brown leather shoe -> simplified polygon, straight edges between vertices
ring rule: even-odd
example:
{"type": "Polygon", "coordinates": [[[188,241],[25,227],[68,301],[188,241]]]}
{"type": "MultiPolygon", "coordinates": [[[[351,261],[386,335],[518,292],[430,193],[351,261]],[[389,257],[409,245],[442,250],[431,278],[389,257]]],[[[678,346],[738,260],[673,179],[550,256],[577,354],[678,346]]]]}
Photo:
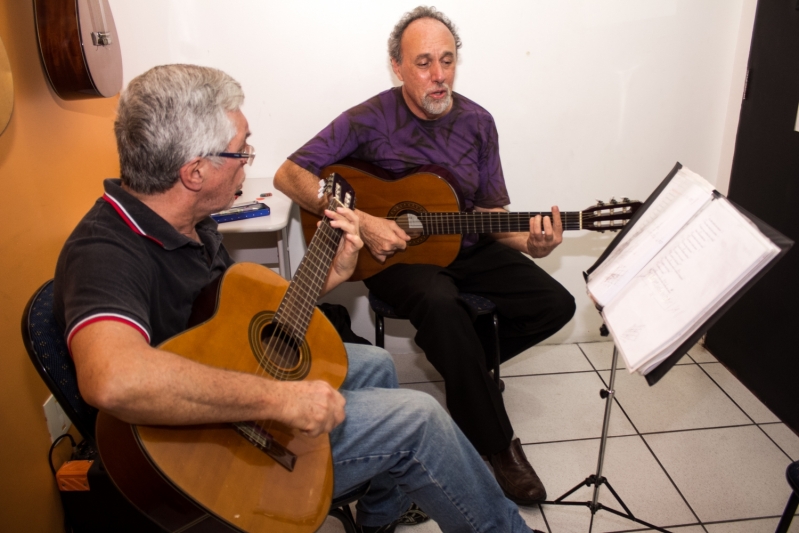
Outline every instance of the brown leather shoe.
{"type": "Polygon", "coordinates": [[[526,458],[519,439],[517,438],[512,440],[509,447],[504,451],[490,456],[489,461],[493,468],[496,479],[506,496],[511,500],[520,505],[530,505],[546,499],[546,491],[542,482],[526,458]]]}

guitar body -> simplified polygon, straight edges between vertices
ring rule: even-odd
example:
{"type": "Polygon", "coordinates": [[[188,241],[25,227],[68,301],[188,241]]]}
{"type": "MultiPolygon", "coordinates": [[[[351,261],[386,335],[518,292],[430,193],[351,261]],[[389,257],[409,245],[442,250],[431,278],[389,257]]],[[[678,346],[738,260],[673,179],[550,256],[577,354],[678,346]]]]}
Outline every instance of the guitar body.
{"type": "Polygon", "coordinates": [[[109,97],[118,93],[122,85],[122,61],[119,41],[108,0],[34,0],[34,6],[37,34],[42,59],[48,79],[56,93],[63,99],[76,99],[94,97],[109,97]],[[93,32],[96,40],[101,33],[107,44],[93,44],[93,32]]]}
{"type": "MultiPolygon", "coordinates": [[[[317,531],[327,515],[332,497],[333,481],[332,461],[328,435],[310,438],[291,428],[272,422],[262,424],[278,443],[297,456],[293,471],[289,471],[227,424],[192,426],[131,426],[102,413],[98,418],[97,439],[102,460],[119,489],[141,510],[168,531],[231,531],[293,533],[317,531]]],[[[325,380],[337,389],[347,375],[347,358],[345,349],[332,325],[319,310],[314,309],[307,331],[294,356],[268,355],[265,362],[258,359],[274,313],[286,292],[289,283],[267,268],[249,263],[239,263],[227,270],[220,286],[217,311],[211,319],[161,344],[159,348],[207,365],[279,379],[325,380]]]]}
{"type": "MultiPolygon", "coordinates": [[[[324,168],[321,177],[334,172],[345,178],[355,191],[358,199],[358,209],[373,216],[382,218],[396,216],[405,212],[461,212],[461,207],[456,189],[444,176],[443,168],[440,172],[418,172],[397,180],[389,180],[347,164],[335,164],[324,168]]],[[[359,254],[357,266],[349,281],[358,281],[369,277],[396,263],[417,264],[449,265],[459,253],[462,239],[462,235],[426,235],[413,237],[404,251],[396,253],[381,264],[365,249],[359,254]]],[[[301,221],[306,242],[310,241],[320,217],[301,208],[301,221]]]]}

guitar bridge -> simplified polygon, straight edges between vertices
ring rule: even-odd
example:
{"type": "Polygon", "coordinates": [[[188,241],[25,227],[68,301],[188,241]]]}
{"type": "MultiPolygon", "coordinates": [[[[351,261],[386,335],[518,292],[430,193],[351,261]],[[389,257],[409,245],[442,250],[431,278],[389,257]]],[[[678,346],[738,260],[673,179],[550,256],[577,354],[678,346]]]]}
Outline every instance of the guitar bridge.
{"type": "Polygon", "coordinates": [[[232,424],[237,432],[249,442],[257,448],[263,451],[291,473],[296,465],[297,456],[279,443],[274,438],[271,434],[255,422],[240,422],[232,424]]]}

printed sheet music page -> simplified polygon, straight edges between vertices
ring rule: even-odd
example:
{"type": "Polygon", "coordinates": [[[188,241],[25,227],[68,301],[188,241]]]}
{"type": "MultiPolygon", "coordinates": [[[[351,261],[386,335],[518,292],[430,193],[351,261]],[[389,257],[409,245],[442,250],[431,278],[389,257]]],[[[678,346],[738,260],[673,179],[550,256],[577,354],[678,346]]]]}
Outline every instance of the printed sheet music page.
{"type": "Polygon", "coordinates": [[[602,314],[629,371],[646,374],[666,358],[766,264],[779,253],[779,248],[766,237],[723,196],[713,196],[712,186],[699,176],[682,168],[612,254],[588,278],[588,292],[602,307],[602,314]]]}
{"type": "Polygon", "coordinates": [[[590,276],[588,282],[588,289],[597,304],[603,307],[609,303],[615,296],[654,256],[680,229],[693,216],[705,205],[711,201],[714,191],[712,186],[699,175],[682,167],[655,201],[606,259],[590,276]]]}

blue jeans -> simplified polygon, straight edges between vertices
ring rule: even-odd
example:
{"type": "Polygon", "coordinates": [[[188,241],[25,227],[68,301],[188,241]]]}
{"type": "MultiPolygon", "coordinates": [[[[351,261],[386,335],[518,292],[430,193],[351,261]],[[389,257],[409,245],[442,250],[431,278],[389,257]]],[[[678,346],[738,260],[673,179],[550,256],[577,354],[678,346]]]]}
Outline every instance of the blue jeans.
{"type": "Polygon", "coordinates": [[[371,346],[348,344],[349,370],[341,391],[346,400],[346,420],[330,434],[334,466],[334,495],[342,495],[371,479],[371,486],[367,495],[358,502],[358,523],[367,526],[380,526],[396,520],[414,501],[435,520],[444,532],[530,532],[514,503],[506,498],[480,456],[439,403],[427,393],[399,388],[393,361],[385,350],[371,346]]]}

